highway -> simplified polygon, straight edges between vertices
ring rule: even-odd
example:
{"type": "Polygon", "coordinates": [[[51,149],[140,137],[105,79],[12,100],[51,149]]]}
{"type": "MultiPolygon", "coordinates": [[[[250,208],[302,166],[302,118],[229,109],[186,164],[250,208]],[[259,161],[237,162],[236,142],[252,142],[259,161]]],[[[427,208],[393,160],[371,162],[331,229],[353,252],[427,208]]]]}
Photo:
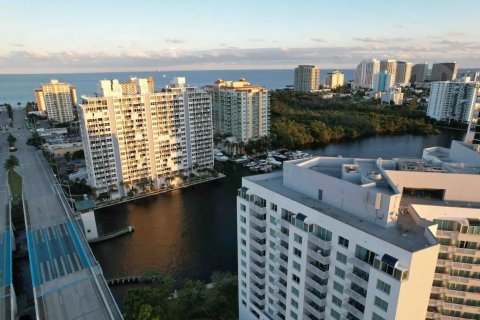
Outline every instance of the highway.
{"type": "Polygon", "coordinates": [[[20,161],[20,165],[17,171],[23,178],[24,205],[29,258],[35,301],[35,307],[38,319],[123,319],[106,283],[101,270],[86,241],[82,231],[73,217],[73,213],[70,208],[52,171],[44,159],[40,151],[25,144],[30,135],[25,126],[25,110],[14,111],[15,126],[12,132],[16,137],[18,151],[14,153],[20,161]]]}

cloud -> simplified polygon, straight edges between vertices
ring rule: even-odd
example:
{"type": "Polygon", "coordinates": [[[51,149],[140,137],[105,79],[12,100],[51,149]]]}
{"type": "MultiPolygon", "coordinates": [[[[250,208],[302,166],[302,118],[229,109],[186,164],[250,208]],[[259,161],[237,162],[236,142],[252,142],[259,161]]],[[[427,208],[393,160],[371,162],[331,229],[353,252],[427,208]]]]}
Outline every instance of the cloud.
{"type": "Polygon", "coordinates": [[[252,39],[248,39],[252,42],[264,42],[265,40],[266,39],[256,38],[250,38],[252,39]]]}
{"type": "Polygon", "coordinates": [[[26,46],[25,45],[21,43],[10,43],[8,44],[12,47],[22,48],[26,46]]]}
{"type": "Polygon", "coordinates": [[[412,40],[411,38],[397,37],[388,38],[384,37],[353,37],[352,39],[359,42],[368,43],[376,43],[378,44],[396,42],[407,42],[412,40]]]}
{"type": "Polygon", "coordinates": [[[402,29],[405,27],[401,24],[395,24],[392,26],[396,29],[402,29]]]}
{"type": "Polygon", "coordinates": [[[326,41],[325,39],[318,37],[312,37],[310,40],[314,42],[321,43],[325,43],[326,41]]]}
{"type": "Polygon", "coordinates": [[[164,40],[166,41],[165,42],[173,44],[180,44],[185,43],[185,41],[181,39],[177,38],[168,38],[164,40]]]}

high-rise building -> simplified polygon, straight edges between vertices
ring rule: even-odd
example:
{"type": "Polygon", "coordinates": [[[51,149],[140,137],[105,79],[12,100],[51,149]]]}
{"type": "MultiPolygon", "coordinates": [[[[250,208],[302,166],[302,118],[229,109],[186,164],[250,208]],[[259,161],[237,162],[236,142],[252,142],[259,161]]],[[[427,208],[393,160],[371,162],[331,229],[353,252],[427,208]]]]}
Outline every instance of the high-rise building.
{"type": "Polygon", "coordinates": [[[397,61],[393,59],[389,59],[385,60],[381,60],[380,63],[380,71],[385,71],[395,76],[396,75],[397,67],[397,61]]]}
{"type": "Polygon", "coordinates": [[[373,83],[372,87],[373,91],[379,92],[383,92],[387,91],[394,86],[395,74],[388,73],[388,72],[384,70],[385,71],[380,71],[377,73],[373,75],[373,83]]]}
{"type": "Polygon", "coordinates": [[[380,71],[380,62],[375,59],[370,60],[364,60],[357,66],[355,74],[355,83],[358,87],[371,89],[373,84],[373,79],[374,75],[380,71]]]}
{"type": "Polygon", "coordinates": [[[474,186],[480,183],[480,159],[470,146],[458,143],[468,160],[464,164],[458,153],[444,148],[433,148],[425,150],[423,159],[403,159],[381,160],[323,157],[285,162],[283,172],[244,177],[237,198],[238,279],[240,320],[295,319],[375,319],[418,320],[447,318],[472,319],[478,312],[476,301],[480,300],[478,284],[480,218],[480,196],[475,188],[458,188],[462,185],[474,186]]]}
{"type": "Polygon", "coordinates": [[[470,82],[437,81],[439,82],[432,82],[430,92],[427,113],[428,116],[437,120],[446,121],[453,120],[465,122],[468,122],[472,115],[477,100],[478,90],[480,83],[470,82]]]}
{"type": "Polygon", "coordinates": [[[45,111],[49,120],[61,123],[69,122],[74,120],[73,110],[73,106],[77,104],[76,88],[68,83],[61,83],[54,79],[49,84],[42,84],[42,87],[34,90],[37,103],[38,111],[45,111]]]}
{"type": "Polygon", "coordinates": [[[431,81],[451,81],[456,79],[458,70],[458,66],[456,62],[446,62],[444,63],[434,63],[432,69],[431,81]]]}
{"type": "Polygon", "coordinates": [[[399,61],[398,60],[397,65],[395,79],[395,83],[397,84],[404,85],[409,83],[410,81],[412,69],[412,63],[409,62],[399,61]]]}
{"type": "Polygon", "coordinates": [[[137,87],[130,95],[123,91],[124,85],[115,80],[102,80],[100,84],[102,93],[99,97],[82,97],[79,115],[89,183],[99,194],[108,191],[116,191],[113,196],[122,196],[131,188],[146,180],[156,186],[164,185],[168,179],[183,173],[188,173],[197,169],[213,167],[213,140],[211,99],[209,93],[199,89],[185,85],[185,78],[175,78],[171,85],[157,93],[151,93],[147,79],[134,79],[137,87]]]}
{"type": "Polygon", "coordinates": [[[338,70],[335,70],[335,71],[328,73],[325,79],[325,86],[326,86],[332,89],[336,89],[338,87],[342,87],[344,84],[344,74],[338,70]]]}
{"type": "Polygon", "coordinates": [[[412,67],[412,71],[410,81],[413,84],[417,82],[424,82],[427,78],[429,68],[428,67],[428,63],[424,63],[416,64],[412,67]]]}
{"type": "Polygon", "coordinates": [[[299,65],[294,71],[294,92],[310,92],[315,91],[319,89],[319,85],[320,69],[313,65],[299,65]]]}
{"type": "Polygon", "coordinates": [[[381,93],[381,102],[385,104],[402,105],[403,103],[403,97],[404,95],[399,87],[391,87],[388,91],[384,92],[381,93]]]}
{"type": "MultiPolygon", "coordinates": [[[[119,84],[121,85],[123,94],[126,95],[138,94],[139,92],[139,79],[135,77],[131,77],[129,82],[121,83],[119,84]]],[[[147,91],[150,93],[154,94],[154,82],[153,77],[149,76],[147,79],[146,85],[148,89],[147,91]]],[[[144,80],[143,78],[142,81],[142,85],[145,85],[144,80]]]]}
{"type": "Polygon", "coordinates": [[[214,131],[218,133],[231,135],[235,137],[240,141],[246,141],[259,138],[268,135],[270,131],[270,107],[268,90],[258,85],[251,85],[245,78],[238,81],[230,81],[218,80],[212,85],[206,86],[205,89],[210,93],[212,98],[214,125],[214,131]]]}
{"type": "Polygon", "coordinates": [[[465,77],[468,77],[470,81],[476,82],[480,81],[480,71],[468,71],[465,75],[465,77]]]}

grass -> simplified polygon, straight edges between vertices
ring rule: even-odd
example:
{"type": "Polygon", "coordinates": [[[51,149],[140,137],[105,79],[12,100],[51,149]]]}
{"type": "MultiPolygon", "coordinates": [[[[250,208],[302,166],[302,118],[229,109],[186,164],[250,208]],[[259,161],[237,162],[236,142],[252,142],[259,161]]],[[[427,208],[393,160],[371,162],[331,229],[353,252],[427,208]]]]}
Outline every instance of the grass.
{"type": "Polygon", "coordinates": [[[22,178],[17,172],[13,170],[9,170],[8,175],[8,179],[10,188],[12,195],[14,204],[22,201],[22,178]]]}

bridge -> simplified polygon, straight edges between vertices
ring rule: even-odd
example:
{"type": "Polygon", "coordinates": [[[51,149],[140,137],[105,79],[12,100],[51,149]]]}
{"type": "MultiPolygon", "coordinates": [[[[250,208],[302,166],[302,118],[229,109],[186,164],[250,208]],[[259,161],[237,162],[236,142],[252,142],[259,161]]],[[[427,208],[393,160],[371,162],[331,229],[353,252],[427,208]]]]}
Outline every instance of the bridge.
{"type": "Polygon", "coordinates": [[[40,152],[34,148],[26,145],[26,141],[31,134],[25,129],[23,110],[15,111],[15,127],[20,127],[16,132],[18,150],[16,154],[20,161],[20,166],[17,170],[23,179],[23,204],[33,290],[35,302],[36,319],[122,319],[122,316],[108,287],[100,267],[89,247],[81,227],[75,218],[74,213],[63,193],[60,184],[40,152]]]}

